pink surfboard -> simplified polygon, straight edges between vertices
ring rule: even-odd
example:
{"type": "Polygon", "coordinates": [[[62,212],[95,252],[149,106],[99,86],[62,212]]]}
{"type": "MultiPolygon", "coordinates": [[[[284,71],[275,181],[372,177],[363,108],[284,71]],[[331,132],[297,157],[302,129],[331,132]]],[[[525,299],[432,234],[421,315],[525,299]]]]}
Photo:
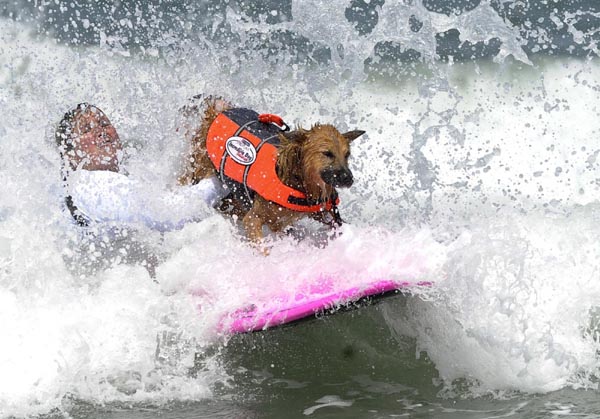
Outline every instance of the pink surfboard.
{"type": "Polygon", "coordinates": [[[222,319],[219,328],[222,333],[245,333],[263,330],[296,322],[300,320],[355,307],[364,302],[369,302],[407,291],[415,287],[432,285],[430,282],[421,282],[378,280],[367,282],[359,286],[353,286],[345,289],[335,288],[333,281],[326,279],[321,279],[317,283],[311,284],[305,290],[289,295],[284,295],[264,301],[259,301],[234,311],[222,319]]]}

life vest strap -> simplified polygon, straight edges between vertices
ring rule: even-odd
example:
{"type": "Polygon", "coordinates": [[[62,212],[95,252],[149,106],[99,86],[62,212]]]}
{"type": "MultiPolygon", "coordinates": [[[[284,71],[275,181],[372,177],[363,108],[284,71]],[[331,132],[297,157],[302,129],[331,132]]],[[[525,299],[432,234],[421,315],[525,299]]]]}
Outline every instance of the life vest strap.
{"type": "Polygon", "coordinates": [[[334,209],[339,202],[339,198],[337,193],[334,189],[332,196],[326,200],[320,199],[314,200],[310,200],[306,197],[302,197],[302,198],[291,195],[288,196],[287,202],[291,204],[308,208],[314,208],[318,206],[326,210],[330,210],[334,209]]]}

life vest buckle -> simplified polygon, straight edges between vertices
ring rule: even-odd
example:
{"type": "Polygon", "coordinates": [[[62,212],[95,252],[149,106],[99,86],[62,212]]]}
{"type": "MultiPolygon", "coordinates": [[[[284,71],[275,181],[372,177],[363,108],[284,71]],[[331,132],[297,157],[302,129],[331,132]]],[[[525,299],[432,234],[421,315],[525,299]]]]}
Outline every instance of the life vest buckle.
{"type": "Polygon", "coordinates": [[[280,130],[285,131],[289,131],[290,127],[286,124],[280,116],[272,114],[259,114],[258,119],[260,122],[265,123],[270,123],[276,125],[280,130]]]}

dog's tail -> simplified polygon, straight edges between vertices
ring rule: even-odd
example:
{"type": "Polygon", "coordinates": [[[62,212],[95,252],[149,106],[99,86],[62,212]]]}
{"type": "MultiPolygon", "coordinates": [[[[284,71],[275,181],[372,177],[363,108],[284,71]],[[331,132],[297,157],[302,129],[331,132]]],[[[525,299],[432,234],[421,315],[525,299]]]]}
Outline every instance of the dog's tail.
{"type": "Polygon", "coordinates": [[[191,146],[188,158],[184,164],[185,170],[183,174],[179,177],[179,183],[183,185],[190,184],[197,184],[200,180],[217,174],[206,151],[206,140],[209,127],[220,113],[233,107],[230,103],[218,96],[205,96],[201,94],[193,96],[179,111],[184,121],[184,136],[186,140],[190,142],[191,146]]]}

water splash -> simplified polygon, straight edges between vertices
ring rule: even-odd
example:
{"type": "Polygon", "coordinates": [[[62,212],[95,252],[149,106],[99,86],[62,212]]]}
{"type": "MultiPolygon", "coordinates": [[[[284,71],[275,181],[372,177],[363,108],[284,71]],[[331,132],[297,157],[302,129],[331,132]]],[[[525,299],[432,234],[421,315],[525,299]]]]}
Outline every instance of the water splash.
{"type": "Polygon", "coordinates": [[[210,345],[221,342],[212,329],[220,314],[245,301],[253,282],[244,272],[259,272],[265,287],[270,280],[286,287],[323,271],[323,261],[331,273],[351,279],[364,275],[401,275],[400,256],[413,253],[422,262],[417,273],[440,283],[439,292],[413,301],[403,327],[392,312],[386,323],[412,336],[434,362],[444,385],[451,390],[456,381],[469,380],[466,395],[514,389],[520,391],[550,391],[567,386],[593,388],[597,366],[597,327],[594,322],[598,250],[594,243],[599,188],[596,99],[600,76],[595,62],[558,61],[530,66],[519,31],[486,2],[455,17],[429,11],[421,2],[388,2],[375,8],[379,19],[370,32],[361,33],[345,14],[347,3],[294,2],[279,18],[249,16],[242,8],[224,7],[206,31],[199,30],[182,39],[174,32],[163,31],[138,50],[131,50],[130,39],[106,30],[96,46],[74,48],[29,35],[27,24],[2,20],[0,68],[0,176],[0,291],[3,343],[0,360],[8,378],[0,382],[0,402],[4,411],[17,415],[50,411],[70,395],[97,402],[211,398],[213,385],[229,381],[210,345]],[[143,231],[150,244],[162,248],[166,257],[159,269],[160,287],[155,285],[141,266],[118,265],[84,278],[72,274],[64,262],[66,220],[60,210],[59,159],[52,142],[53,123],[74,103],[85,100],[97,103],[112,117],[127,147],[126,170],[156,189],[173,186],[187,147],[177,132],[178,110],[188,97],[201,91],[219,93],[239,104],[282,113],[291,123],[334,122],[343,129],[366,128],[368,136],[354,144],[352,166],[357,178],[355,187],[342,193],[342,211],[349,224],[341,239],[324,250],[282,239],[267,264],[239,240],[236,229],[217,215],[163,237],[143,231]],[[439,65],[437,33],[456,30],[465,44],[501,39],[499,62],[439,65]],[[225,295],[200,318],[188,290],[202,287],[207,295],[225,295]],[[194,349],[207,354],[195,376],[191,372],[194,349]],[[412,49],[417,66],[399,59],[412,49]],[[375,63],[386,68],[389,78],[375,74],[375,63]]]}

